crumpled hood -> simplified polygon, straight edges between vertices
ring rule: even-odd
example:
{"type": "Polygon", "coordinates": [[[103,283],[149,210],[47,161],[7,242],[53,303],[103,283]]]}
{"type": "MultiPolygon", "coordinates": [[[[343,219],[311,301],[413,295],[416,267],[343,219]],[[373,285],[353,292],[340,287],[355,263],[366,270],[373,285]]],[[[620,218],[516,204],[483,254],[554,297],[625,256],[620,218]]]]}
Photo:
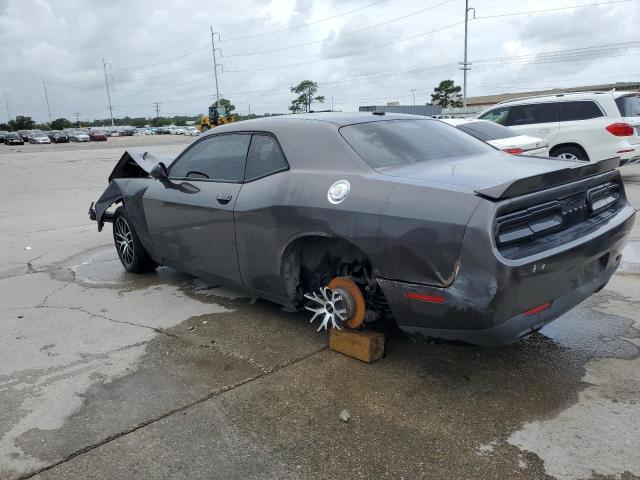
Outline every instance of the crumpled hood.
{"type": "Polygon", "coordinates": [[[136,153],[125,151],[108,178],[109,183],[116,178],[133,178],[148,177],[152,168],[160,162],[162,162],[167,166],[173,161],[174,157],[156,155],[148,152],[140,153],[136,153]]]}

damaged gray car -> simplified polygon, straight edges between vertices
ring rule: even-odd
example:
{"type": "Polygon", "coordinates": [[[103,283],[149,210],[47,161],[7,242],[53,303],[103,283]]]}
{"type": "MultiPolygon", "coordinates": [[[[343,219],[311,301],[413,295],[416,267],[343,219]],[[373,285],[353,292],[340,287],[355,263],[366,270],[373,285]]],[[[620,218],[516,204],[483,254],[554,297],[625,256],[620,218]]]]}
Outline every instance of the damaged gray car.
{"type": "Polygon", "coordinates": [[[125,152],[110,176],[108,188],[89,210],[100,231],[105,222],[113,222],[113,238],[124,269],[138,274],[165,265],[211,281],[226,283],[245,289],[250,295],[311,312],[310,317],[321,328],[360,327],[364,322],[393,321],[405,332],[489,346],[509,343],[542,327],[605,286],[618,265],[636,213],[627,200],[615,159],[589,163],[510,155],[441,122],[421,117],[375,113],[351,114],[328,113],[264,118],[217,127],[196,140],[174,159],[125,152]]]}

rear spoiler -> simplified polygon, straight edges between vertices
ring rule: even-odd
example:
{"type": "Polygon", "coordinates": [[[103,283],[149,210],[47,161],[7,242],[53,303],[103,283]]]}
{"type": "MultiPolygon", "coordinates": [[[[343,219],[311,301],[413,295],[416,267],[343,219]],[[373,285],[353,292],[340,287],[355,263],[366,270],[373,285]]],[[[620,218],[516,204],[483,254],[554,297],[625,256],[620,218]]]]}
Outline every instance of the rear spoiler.
{"type": "MultiPolygon", "coordinates": [[[[615,157],[596,162],[592,162],[585,164],[581,162],[574,166],[499,184],[492,186],[474,190],[479,195],[492,200],[501,200],[539,191],[575,181],[584,178],[593,176],[610,171],[614,170],[620,166],[620,157],[615,157]]],[[[522,161],[526,161],[526,157],[522,157],[522,161]]]]}

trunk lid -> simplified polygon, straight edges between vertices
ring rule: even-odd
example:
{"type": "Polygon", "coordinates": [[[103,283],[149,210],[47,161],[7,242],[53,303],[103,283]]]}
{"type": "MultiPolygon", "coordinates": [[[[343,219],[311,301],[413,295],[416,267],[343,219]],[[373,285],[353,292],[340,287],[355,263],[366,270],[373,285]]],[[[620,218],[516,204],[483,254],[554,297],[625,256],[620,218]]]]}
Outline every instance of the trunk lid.
{"type": "Polygon", "coordinates": [[[614,169],[619,166],[619,158],[608,159],[597,162],[586,163],[539,157],[516,156],[496,151],[486,154],[433,160],[396,167],[388,167],[377,169],[380,174],[434,183],[469,191],[493,200],[508,198],[542,190],[614,169]]]}

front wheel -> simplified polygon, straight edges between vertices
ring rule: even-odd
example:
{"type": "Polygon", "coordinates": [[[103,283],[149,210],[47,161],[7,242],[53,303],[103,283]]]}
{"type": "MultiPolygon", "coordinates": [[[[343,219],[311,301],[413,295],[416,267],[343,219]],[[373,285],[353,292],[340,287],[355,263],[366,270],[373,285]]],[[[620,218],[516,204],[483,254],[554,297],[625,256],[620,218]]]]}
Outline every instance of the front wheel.
{"type": "Polygon", "coordinates": [[[114,243],[120,260],[125,270],[131,273],[142,273],[154,271],[157,265],[148,255],[144,249],[122,205],[115,211],[113,219],[113,233],[114,243]]]}

